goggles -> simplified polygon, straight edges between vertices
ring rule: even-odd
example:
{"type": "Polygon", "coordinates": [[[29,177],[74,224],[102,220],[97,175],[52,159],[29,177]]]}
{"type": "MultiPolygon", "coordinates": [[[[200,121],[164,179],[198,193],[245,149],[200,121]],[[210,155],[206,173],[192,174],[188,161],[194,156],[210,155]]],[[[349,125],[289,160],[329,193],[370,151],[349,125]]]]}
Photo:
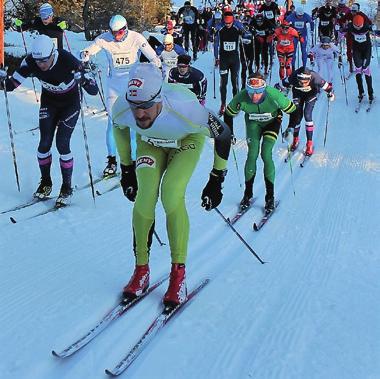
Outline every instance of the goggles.
{"type": "Polygon", "coordinates": [[[155,96],[153,96],[150,100],[142,102],[136,103],[138,102],[134,102],[128,99],[127,100],[129,105],[132,110],[138,109],[142,109],[145,110],[151,108],[157,101],[154,100],[159,96],[159,95],[161,92],[161,87],[160,89],[155,96]]]}
{"type": "Polygon", "coordinates": [[[176,67],[181,68],[186,68],[190,66],[188,64],[180,63],[176,65],[178,66],[176,67]]]}
{"type": "Polygon", "coordinates": [[[112,31],[111,29],[111,32],[115,39],[118,40],[122,38],[127,32],[127,26],[124,26],[124,27],[117,31],[112,31]]]}
{"type": "Polygon", "coordinates": [[[282,30],[287,31],[289,30],[289,26],[287,25],[281,25],[282,30]]]}
{"type": "Polygon", "coordinates": [[[248,93],[248,94],[252,95],[253,94],[260,94],[264,92],[266,87],[266,81],[260,78],[248,78],[246,84],[246,89],[248,93]]]}

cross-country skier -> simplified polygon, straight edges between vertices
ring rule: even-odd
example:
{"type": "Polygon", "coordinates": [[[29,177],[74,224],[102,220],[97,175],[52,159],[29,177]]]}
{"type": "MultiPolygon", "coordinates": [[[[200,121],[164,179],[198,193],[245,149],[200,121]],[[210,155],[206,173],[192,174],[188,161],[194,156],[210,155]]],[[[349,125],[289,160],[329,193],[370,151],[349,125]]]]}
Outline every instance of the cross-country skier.
{"type": "Polygon", "coordinates": [[[0,87],[5,87],[7,91],[12,91],[25,81],[26,77],[34,76],[40,80],[42,88],[39,116],[39,122],[40,138],[37,155],[41,176],[41,181],[34,195],[37,199],[46,199],[52,191],[52,182],[50,172],[52,161],[51,148],[55,134],[56,147],[60,155],[59,161],[62,175],[62,184],[59,196],[56,202],[56,206],[64,206],[69,202],[72,195],[72,188],[71,181],[74,162],[70,146],[70,140],[80,112],[80,92],[78,86],[78,81],[90,95],[97,95],[98,89],[95,82],[83,76],[81,63],[70,53],[64,50],[57,50],[51,38],[45,35],[40,35],[34,40],[30,54],[26,56],[17,70],[13,74],[9,79],[4,70],[0,70],[0,87]]]}
{"type": "Polygon", "coordinates": [[[290,27],[290,23],[284,20],[279,28],[276,28],[273,35],[269,39],[273,38],[277,42],[276,47],[277,54],[279,61],[279,74],[281,81],[285,78],[290,76],[292,72],[292,59],[295,51],[294,42],[298,38],[302,44],[303,38],[294,28],[290,27]]]}
{"type": "Polygon", "coordinates": [[[112,106],[121,92],[126,88],[128,81],[128,74],[131,66],[139,60],[138,55],[140,51],[152,62],[161,67],[161,63],[155,52],[140,33],[128,29],[127,21],[122,15],[113,15],[109,23],[110,30],[99,35],[94,42],[82,51],[82,58],[84,62],[88,61],[92,55],[97,54],[101,49],[105,51],[108,63],[107,89],[106,98],[108,117],[108,124],[106,134],[106,142],[108,154],[107,158],[108,162],[106,167],[103,172],[104,177],[112,176],[116,174],[117,167],[116,158],[116,148],[112,130],[112,106]]]}
{"type": "MultiPolygon", "coordinates": [[[[311,33],[315,32],[314,31],[314,22],[309,14],[304,12],[303,7],[298,7],[296,11],[286,18],[286,21],[290,22],[292,26],[303,38],[303,42],[301,42],[302,60],[302,65],[305,67],[307,63],[307,55],[308,33],[307,24],[309,24],[311,33]]],[[[295,53],[292,60],[292,67],[294,71],[295,65],[296,57],[298,53],[298,39],[295,39],[294,42],[295,53]]]]}
{"type": "Polygon", "coordinates": [[[313,47],[310,51],[310,60],[313,65],[315,59],[317,66],[318,73],[322,76],[326,78],[329,83],[331,84],[333,80],[333,65],[335,56],[339,56],[338,61],[340,66],[342,63],[342,58],[339,49],[336,45],[332,43],[330,37],[323,36],[320,43],[313,47]],[[321,73],[324,72],[324,75],[321,73]]]}
{"type": "Polygon", "coordinates": [[[155,207],[160,193],[166,216],[166,222],[171,254],[172,263],[169,286],[164,298],[165,305],[175,305],[181,303],[186,297],[185,267],[189,234],[189,222],[185,202],[185,190],[199,160],[206,136],[214,139],[214,163],[209,180],[202,193],[202,205],[208,211],[218,206],[222,199],[221,187],[225,176],[231,141],[231,130],[211,112],[200,104],[192,92],[180,85],[163,83],[162,72],[155,66],[147,62],[134,66],[130,73],[127,93],[120,96],[114,106],[113,112],[114,132],[118,150],[121,160],[121,183],[125,196],[130,200],[135,202],[133,212],[133,243],[136,262],[135,270],[129,282],[125,287],[123,293],[126,298],[137,297],[149,287],[149,255],[155,223],[155,207]],[[137,158],[135,166],[132,161],[130,143],[130,129],[135,129],[137,136],[137,158]]]}
{"type": "Polygon", "coordinates": [[[41,34],[49,36],[53,41],[55,45],[58,49],[63,49],[63,38],[64,32],[68,27],[68,23],[63,18],[59,17],[54,17],[54,13],[53,8],[49,3],[45,3],[40,6],[39,11],[39,17],[37,17],[32,21],[17,19],[19,18],[14,19],[14,24],[19,31],[34,30],[41,34]]]}
{"type": "Polygon", "coordinates": [[[229,71],[231,74],[232,91],[233,95],[236,95],[238,91],[239,71],[240,67],[239,50],[239,44],[241,36],[245,31],[244,27],[240,22],[235,20],[232,12],[226,12],[223,17],[223,21],[216,29],[214,56],[215,56],[216,65],[219,65],[220,81],[221,106],[219,111],[219,115],[224,114],[226,103],[228,77],[229,71]]]}
{"type": "Polygon", "coordinates": [[[197,97],[201,105],[205,105],[207,88],[207,79],[203,73],[199,70],[195,68],[190,66],[191,58],[189,55],[179,55],[177,59],[177,66],[169,71],[169,75],[168,82],[181,84],[192,91],[197,97]]]}
{"type": "Polygon", "coordinates": [[[373,95],[372,78],[370,69],[371,55],[371,49],[372,51],[370,32],[372,31],[372,27],[365,19],[362,15],[358,14],[353,17],[352,24],[348,25],[347,31],[352,37],[352,44],[353,58],[359,95],[358,94],[359,101],[362,101],[364,93],[362,74],[364,74],[367,86],[368,96],[369,101],[372,102],[374,97],[373,95]]]}
{"type": "Polygon", "coordinates": [[[163,44],[159,46],[156,50],[157,56],[161,59],[162,65],[163,74],[166,79],[168,79],[169,73],[170,70],[175,67],[177,63],[177,59],[179,55],[186,54],[185,50],[179,45],[174,44],[173,36],[167,33],[164,37],[163,44]]]}
{"type": "Polygon", "coordinates": [[[301,67],[292,73],[292,74],[288,80],[282,83],[286,86],[292,86],[293,102],[297,108],[295,112],[290,115],[288,127],[284,133],[286,138],[290,130],[293,130],[293,141],[290,150],[295,151],[299,144],[299,140],[300,124],[303,118],[305,118],[306,134],[307,139],[305,155],[311,156],[313,153],[313,140],[312,142],[314,127],[312,113],[317,100],[317,96],[321,89],[325,91],[330,102],[335,99],[333,91],[332,85],[323,79],[315,72],[307,68],[301,67]]]}
{"type": "Polygon", "coordinates": [[[193,54],[193,60],[195,61],[197,58],[197,30],[198,26],[199,14],[197,8],[191,5],[190,1],[184,1],[184,6],[179,9],[177,15],[180,25],[181,23],[183,28],[184,42],[184,46],[187,53],[189,52],[189,37],[191,33],[191,38],[193,54]]]}
{"type": "Polygon", "coordinates": [[[337,15],[336,8],[332,4],[332,0],[326,0],[325,5],[319,8],[317,14],[317,18],[319,18],[319,26],[318,33],[320,38],[323,36],[327,36],[333,39],[334,37],[334,30],[335,22],[337,15]]]}
{"type": "Polygon", "coordinates": [[[242,209],[249,207],[251,199],[253,195],[253,183],[255,179],[256,171],[256,163],[260,150],[260,141],[261,143],[261,154],[264,164],[264,176],[266,189],[265,204],[265,208],[268,212],[274,210],[274,194],[275,168],[272,156],[272,151],[279,133],[282,120],[282,111],[289,113],[293,112],[296,108],[292,101],[275,88],[267,86],[264,77],[261,73],[257,72],[247,78],[246,88],[239,92],[231,101],[228,105],[224,116],[224,120],[230,127],[233,132],[233,117],[237,116],[240,111],[245,112],[246,134],[248,149],[248,154],[245,166],[245,189],[243,198],[240,204],[242,209]]]}

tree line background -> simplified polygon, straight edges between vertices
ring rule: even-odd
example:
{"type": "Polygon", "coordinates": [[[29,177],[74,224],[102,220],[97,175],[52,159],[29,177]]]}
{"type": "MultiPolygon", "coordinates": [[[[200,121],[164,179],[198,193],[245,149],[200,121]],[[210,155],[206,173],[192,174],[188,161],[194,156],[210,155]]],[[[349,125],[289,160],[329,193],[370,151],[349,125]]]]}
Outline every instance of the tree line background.
{"type": "MultiPolygon", "coordinates": [[[[52,0],[48,2],[53,6],[56,16],[60,16],[69,23],[71,30],[79,32],[84,30],[86,39],[91,40],[96,37],[99,33],[108,29],[108,23],[113,14],[121,14],[127,19],[129,28],[139,31],[148,29],[164,21],[171,8],[171,0],[115,0],[111,1],[105,0],[52,0]]],[[[23,20],[31,20],[38,16],[38,8],[46,1],[24,0],[5,0],[5,18],[6,26],[11,26],[13,18],[19,18],[23,20]]]]}

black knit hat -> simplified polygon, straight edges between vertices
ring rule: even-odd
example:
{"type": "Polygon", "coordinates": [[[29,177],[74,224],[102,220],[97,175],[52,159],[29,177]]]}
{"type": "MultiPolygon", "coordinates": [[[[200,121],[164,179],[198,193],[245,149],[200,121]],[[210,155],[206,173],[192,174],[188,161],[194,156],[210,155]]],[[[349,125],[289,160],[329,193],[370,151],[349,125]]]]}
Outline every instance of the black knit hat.
{"type": "Polygon", "coordinates": [[[189,65],[191,61],[191,57],[190,56],[186,54],[182,54],[177,57],[177,64],[184,64],[189,65]]]}

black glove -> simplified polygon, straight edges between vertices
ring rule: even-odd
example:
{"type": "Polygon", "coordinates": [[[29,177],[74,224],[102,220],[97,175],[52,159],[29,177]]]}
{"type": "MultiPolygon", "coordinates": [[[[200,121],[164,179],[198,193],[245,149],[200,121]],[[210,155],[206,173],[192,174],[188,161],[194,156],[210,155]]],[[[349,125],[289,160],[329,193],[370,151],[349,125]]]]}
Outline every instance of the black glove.
{"type": "Polygon", "coordinates": [[[225,169],[224,171],[213,169],[210,174],[209,180],[204,189],[201,196],[202,202],[201,206],[205,208],[208,212],[209,211],[218,206],[221,202],[223,195],[221,191],[223,182],[227,171],[225,169]]]}
{"type": "Polygon", "coordinates": [[[136,197],[137,193],[138,186],[137,181],[135,169],[135,162],[132,163],[134,164],[127,166],[121,164],[121,178],[120,182],[123,190],[124,195],[131,201],[134,202],[136,197]]]}

